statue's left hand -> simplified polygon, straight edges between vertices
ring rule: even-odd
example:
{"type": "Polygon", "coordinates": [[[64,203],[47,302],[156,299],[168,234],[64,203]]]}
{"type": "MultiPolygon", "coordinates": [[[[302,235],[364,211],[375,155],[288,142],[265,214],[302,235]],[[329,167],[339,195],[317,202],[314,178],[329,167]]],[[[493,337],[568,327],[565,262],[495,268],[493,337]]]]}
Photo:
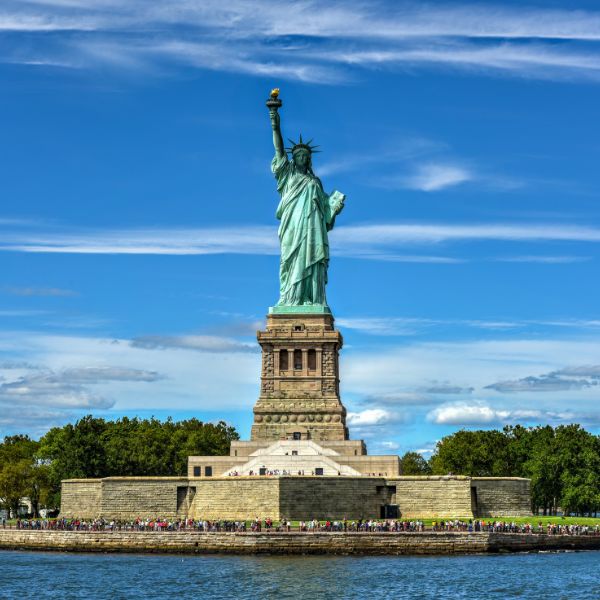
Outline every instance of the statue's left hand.
{"type": "Polygon", "coordinates": [[[346,195],[336,190],[329,197],[329,205],[331,208],[331,213],[334,217],[340,213],[344,207],[344,200],[346,199],[346,195]]]}
{"type": "Polygon", "coordinates": [[[331,201],[332,199],[331,207],[333,214],[336,215],[340,213],[344,207],[344,203],[346,196],[342,193],[336,190],[331,195],[331,201]]]}

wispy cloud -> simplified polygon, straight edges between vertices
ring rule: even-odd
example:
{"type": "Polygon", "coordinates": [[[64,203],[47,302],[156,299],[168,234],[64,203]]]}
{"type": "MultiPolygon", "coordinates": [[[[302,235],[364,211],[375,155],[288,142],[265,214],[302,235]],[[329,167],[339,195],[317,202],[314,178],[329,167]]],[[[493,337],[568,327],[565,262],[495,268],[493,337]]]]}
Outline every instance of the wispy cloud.
{"type": "MultiPolygon", "coordinates": [[[[276,227],[256,225],[206,228],[118,229],[97,230],[67,229],[60,231],[38,230],[33,231],[5,228],[0,240],[0,251],[36,253],[194,255],[213,254],[237,254],[276,255],[280,252],[276,227]]],[[[496,241],[541,243],[556,242],[600,243],[600,229],[588,225],[547,223],[543,224],[503,223],[426,223],[378,223],[341,226],[333,230],[331,237],[332,252],[339,256],[404,262],[459,263],[464,260],[456,257],[414,253],[414,248],[420,246],[438,246],[451,243],[496,241]],[[402,253],[408,247],[413,253],[402,253]]],[[[494,257],[485,260],[498,260],[494,257]]],[[[559,264],[564,261],[554,260],[559,264]]]]}
{"type": "MultiPolygon", "coordinates": [[[[198,349],[191,347],[154,347],[150,349],[133,345],[129,339],[114,339],[88,335],[83,336],[52,335],[28,331],[0,331],[0,359],[7,357],[0,364],[0,414],[10,406],[14,410],[34,411],[44,407],[75,417],[86,411],[94,412],[111,408],[116,411],[167,410],[175,406],[180,410],[212,411],[216,405],[223,410],[250,410],[256,398],[257,378],[260,372],[260,356],[255,349],[251,352],[235,346],[228,352],[224,350],[206,350],[199,359],[198,349]],[[235,365],[236,378],[231,377],[232,365],[235,365]]],[[[20,431],[28,430],[24,417],[20,431]]]]}
{"type": "Polygon", "coordinates": [[[402,177],[395,180],[398,184],[408,188],[427,192],[436,191],[455,186],[473,179],[473,175],[465,168],[457,165],[435,164],[430,163],[418,166],[417,171],[413,174],[406,177],[402,177]]]}
{"type": "MultiPolygon", "coordinates": [[[[341,366],[344,389],[359,397],[389,397],[391,405],[395,395],[401,392],[399,403],[407,393],[424,395],[433,402],[441,400],[425,389],[438,385],[439,381],[466,390],[461,394],[457,394],[456,399],[472,402],[472,398],[488,402],[498,400],[499,391],[486,387],[494,382],[514,381],[529,377],[533,373],[548,373],[585,365],[596,365],[600,350],[598,335],[579,339],[523,338],[500,340],[405,342],[399,345],[348,351],[341,366]]],[[[597,401],[599,387],[571,389],[567,397],[562,394],[540,394],[534,391],[503,397],[506,404],[516,404],[518,408],[533,406],[540,409],[540,402],[545,402],[548,410],[561,411],[567,398],[573,408],[597,401]]]]}
{"type": "Polygon", "coordinates": [[[452,384],[448,382],[443,382],[437,383],[437,382],[423,390],[425,393],[432,394],[470,394],[474,391],[474,387],[463,387],[452,384]]]}
{"type": "Polygon", "coordinates": [[[14,380],[0,384],[0,405],[19,406],[25,408],[32,406],[45,406],[59,408],[84,409],[106,409],[114,406],[114,400],[104,397],[93,392],[85,386],[110,382],[153,382],[162,378],[157,372],[121,367],[105,366],[103,367],[88,367],[68,368],[61,371],[39,370],[34,370],[14,380]]]}
{"type": "Polygon", "coordinates": [[[21,377],[16,381],[3,383],[0,387],[0,405],[6,405],[14,407],[26,408],[30,406],[44,406],[66,408],[106,409],[114,406],[114,401],[94,393],[82,386],[67,382],[51,374],[36,375],[21,377]]]}
{"type": "Polygon", "coordinates": [[[402,419],[398,414],[381,408],[372,408],[357,412],[348,412],[347,417],[347,423],[352,426],[359,427],[374,426],[387,425],[402,419]]]}
{"type": "Polygon", "coordinates": [[[496,240],[503,241],[563,241],[600,242],[600,229],[582,225],[533,224],[507,223],[434,224],[436,223],[409,224],[375,224],[340,227],[333,236],[337,244],[368,244],[439,244],[444,242],[496,240]]]}
{"type": "Polygon", "coordinates": [[[101,367],[87,367],[69,368],[62,371],[57,376],[60,380],[71,383],[79,383],[84,384],[101,383],[111,381],[154,382],[164,378],[156,371],[150,371],[124,367],[105,366],[101,367]]]}
{"type": "Polygon", "coordinates": [[[501,262],[528,263],[553,264],[569,264],[590,261],[593,257],[585,256],[563,255],[526,255],[524,256],[500,257],[494,260],[501,262]]]}
{"type": "Polygon", "coordinates": [[[367,316],[347,317],[342,316],[337,319],[338,324],[344,328],[359,331],[366,334],[381,336],[412,336],[444,330],[451,328],[465,330],[477,330],[491,332],[495,334],[499,332],[520,333],[530,330],[557,328],[594,331],[600,328],[600,320],[594,319],[556,319],[538,320],[516,319],[457,319],[401,317],[392,316],[386,317],[371,317],[367,316]]]}
{"type": "Polygon", "coordinates": [[[497,409],[483,402],[458,402],[441,406],[429,412],[427,416],[428,420],[436,424],[443,425],[469,426],[478,425],[487,426],[515,422],[543,423],[550,422],[569,422],[574,420],[575,413],[568,411],[559,412],[536,410],[517,410],[497,409]]]}
{"type": "Polygon", "coordinates": [[[48,311],[43,310],[27,309],[2,309],[0,312],[0,317],[28,317],[44,315],[48,314],[48,311]]]}
{"type": "Polygon", "coordinates": [[[75,291],[67,289],[48,287],[8,287],[4,288],[6,292],[13,295],[22,296],[63,297],[70,297],[79,295],[75,291]]]}
{"type": "Polygon", "coordinates": [[[351,329],[374,335],[404,335],[411,336],[426,327],[433,325],[435,321],[428,319],[421,318],[381,317],[342,317],[336,319],[339,326],[347,329],[351,329]]]}
{"type": "Polygon", "coordinates": [[[5,410],[0,411],[0,439],[10,432],[27,433],[35,439],[47,432],[51,427],[60,426],[75,419],[79,415],[75,411],[50,409],[42,407],[32,406],[27,406],[27,418],[23,419],[23,413],[21,410],[17,411],[5,410]]]}
{"type": "Polygon", "coordinates": [[[588,365],[586,366],[578,366],[565,368],[538,376],[530,376],[514,380],[503,381],[486,386],[486,389],[491,389],[500,392],[507,392],[511,393],[520,392],[559,392],[589,388],[595,386],[600,386],[600,365],[588,365]]]}
{"type": "Polygon", "coordinates": [[[277,254],[279,250],[276,228],[269,226],[253,226],[255,227],[208,228],[186,229],[182,228],[162,229],[109,230],[101,231],[87,230],[46,233],[38,231],[29,233],[7,232],[0,243],[0,249],[19,252],[97,254],[145,254],[190,255],[235,253],[242,254],[277,254]]]}
{"type": "Polygon", "coordinates": [[[13,39],[7,58],[19,57],[23,62],[52,51],[62,57],[70,53],[83,67],[110,64],[132,69],[141,62],[176,65],[325,83],[352,77],[353,69],[434,67],[468,70],[479,73],[504,73],[527,77],[597,79],[599,75],[597,43],[600,39],[600,13],[593,11],[464,4],[445,5],[386,2],[365,3],[357,1],[319,3],[314,0],[283,1],[274,5],[266,0],[231,0],[225,4],[216,0],[192,0],[151,3],[138,0],[30,1],[6,0],[0,13],[0,31],[28,34],[27,39],[13,39]],[[50,49],[45,36],[52,32],[61,32],[61,43],[50,49]]]}
{"type": "Polygon", "coordinates": [[[391,407],[398,406],[422,406],[434,403],[436,403],[433,397],[421,392],[391,392],[374,395],[365,396],[361,403],[369,406],[378,405],[382,405],[391,407]]]}
{"type": "Polygon", "coordinates": [[[376,149],[368,153],[349,153],[340,155],[337,159],[319,164],[318,173],[321,177],[355,170],[360,167],[363,171],[373,166],[380,167],[384,165],[395,167],[402,163],[448,150],[448,146],[443,142],[423,137],[418,137],[407,135],[395,140],[384,147],[376,149]]]}
{"type": "Polygon", "coordinates": [[[400,444],[396,442],[392,441],[383,441],[379,443],[381,447],[391,451],[396,451],[400,448],[400,444]]]}
{"type": "Polygon", "coordinates": [[[203,352],[219,353],[224,352],[258,352],[257,344],[244,343],[234,339],[216,336],[196,335],[184,335],[182,336],[144,336],[136,338],[131,341],[131,346],[137,348],[153,350],[156,349],[172,349],[193,350],[203,352]]]}

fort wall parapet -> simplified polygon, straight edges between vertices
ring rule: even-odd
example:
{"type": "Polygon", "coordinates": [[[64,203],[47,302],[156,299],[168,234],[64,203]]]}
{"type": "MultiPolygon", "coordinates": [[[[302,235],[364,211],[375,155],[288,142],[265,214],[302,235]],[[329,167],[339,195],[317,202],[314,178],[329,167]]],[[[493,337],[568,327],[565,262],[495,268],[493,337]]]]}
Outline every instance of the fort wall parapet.
{"type": "Polygon", "coordinates": [[[64,480],[62,490],[61,517],[89,519],[99,518],[125,520],[140,518],[186,518],[215,520],[264,518],[301,520],[324,519],[364,519],[385,517],[386,507],[396,506],[401,518],[423,518],[525,516],[531,515],[529,496],[530,480],[517,478],[473,478],[461,476],[341,477],[305,476],[242,476],[238,477],[191,478],[183,477],[111,477],[93,480],[64,480]]]}

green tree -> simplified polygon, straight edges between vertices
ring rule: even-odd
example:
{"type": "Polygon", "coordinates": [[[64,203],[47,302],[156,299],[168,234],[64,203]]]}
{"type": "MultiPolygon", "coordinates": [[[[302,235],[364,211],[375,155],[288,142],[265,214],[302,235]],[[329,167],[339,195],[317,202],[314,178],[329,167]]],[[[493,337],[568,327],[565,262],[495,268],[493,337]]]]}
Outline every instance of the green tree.
{"type": "Polygon", "coordinates": [[[558,506],[558,500],[561,494],[560,465],[557,458],[555,433],[551,426],[534,428],[530,455],[524,466],[524,474],[531,479],[531,490],[532,504],[535,511],[541,508],[544,514],[555,514],[558,506]]]}
{"type": "Polygon", "coordinates": [[[54,489],[51,479],[51,470],[49,465],[37,461],[29,464],[27,475],[27,495],[31,502],[33,516],[37,518],[40,514],[40,509],[42,506],[54,509],[60,506],[53,503],[54,495],[54,489]]]}
{"type": "Polygon", "coordinates": [[[187,470],[188,455],[228,455],[231,442],[240,438],[234,428],[224,423],[204,423],[196,419],[175,422],[170,418],[163,422],[156,419],[122,418],[112,422],[88,416],[75,423],[51,429],[40,441],[36,457],[47,463],[46,475],[48,479],[47,494],[48,504],[60,506],[60,483],[62,479],[77,478],[98,478],[108,476],[161,476],[184,475],[187,470]]]}
{"type": "Polygon", "coordinates": [[[444,438],[437,443],[435,451],[431,459],[431,466],[434,474],[445,474],[450,473],[473,476],[506,476],[512,474],[508,445],[508,440],[505,434],[497,430],[485,431],[473,431],[461,430],[444,438]]]}
{"type": "Polygon", "coordinates": [[[427,475],[431,473],[431,467],[427,460],[420,454],[416,452],[407,452],[400,458],[400,473],[403,475],[427,475]]]}
{"type": "Polygon", "coordinates": [[[23,459],[5,464],[0,472],[0,497],[2,505],[14,515],[18,515],[18,510],[21,503],[21,499],[25,497],[29,491],[28,482],[28,478],[30,463],[29,459],[23,459]]]}
{"type": "Polygon", "coordinates": [[[560,466],[560,480],[561,486],[560,505],[566,514],[575,513],[582,516],[596,510],[599,504],[600,484],[600,457],[598,453],[598,439],[577,425],[558,426],[556,433],[557,458],[560,466]]]}
{"type": "Polygon", "coordinates": [[[25,435],[6,436],[0,446],[0,503],[12,513],[17,514],[21,499],[29,495],[31,478],[31,468],[35,460],[34,456],[39,444],[25,435]]]}

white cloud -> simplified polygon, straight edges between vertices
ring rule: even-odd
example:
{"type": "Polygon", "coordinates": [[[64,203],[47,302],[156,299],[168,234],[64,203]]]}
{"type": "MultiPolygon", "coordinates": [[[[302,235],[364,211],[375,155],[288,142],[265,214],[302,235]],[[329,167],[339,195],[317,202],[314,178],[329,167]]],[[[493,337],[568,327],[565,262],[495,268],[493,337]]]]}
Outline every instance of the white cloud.
{"type": "Polygon", "coordinates": [[[355,65],[368,66],[380,65],[399,66],[403,65],[449,67],[469,70],[483,73],[487,71],[546,79],[582,78],[596,80],[600,78],[597,50],[559,47],[550,44],[496,43],[476,43],[456,40],[439,42],[431,41],[427,44],[414,41],[392,50],[363,50],[328,54],[329,59],[355,65]]]}
{"type": "Polygon", "coordinates": [[[5,309],[0,311],[0,317],[30,317],[35,316],[44,315],[48,314],[48,311],[43,310],[13,309],[5,309]]]}
{"type": "Polygon", "coordinates": [[[59,408],[109,409],[114,405],[114,401],[89,391],[81,386],[69,384],[49,376],[23,377],[13,382],[8,382],[0,384],[0,405],[10,406],[14,409],[22,410],[32,406],[45,406],[59,408]]]}
{"type": "MultiPolygon", "coordinates": [[[[579,387],[553,393],[541,394],[535,391],[523,391],[518,394],[505,394],[486,387],[495,382],[519,380],[535,373],[547,373],[589,365],[597,365],[600,354],[600,338],[588,336],[580,339],[522,339],[450,342],[405,342],[398,345],[364,349],[351,348],[345,352],[340,364],[342,394],[360,398],[393,397],[397,392],[423,394],[429,398],[428,407],[439,398],[422,390],[432,380],[453,382],[465,391],[454,396],[458,402],[464,402],[468,406],[474,406],[474,398],[488,406],[494,406],[501,398],[502,410],[513,411],[534,409],[556,414],[563,412],[567,402],[570,410],[589,416],[598,411],[599,386],[579,387]]],[[[481,412],[478,407],[474,412],[482,420],[481,412]]],[[[419,413],[419,404],[414,404],[416,413],[419,413]]]]}
{"type": "Polygon", "coordinates": [[[599,386],[597,389],[600,390],[600,369],[600,365],[590,365],[586,366],[571,366],[538,376],[529,376],[515,380],[502,381],[486,386],[486,389],[491,389],[500,392],[556,392],[589,388],[595,386],[599,386]]]}
{"type": "Polygon", "coordinates": [[[422,393],[414,392],[392,392],[383,394],[366,396],[360,403],[371,405],[378,405],[382,404],[388,406],[421,406],[430,404],[434,402],[434,399],[430,396],[422,393]]]}
{"type": "Polygon", "coordinates": [[[104,64],[139,70],[140,61],[172,64],[323,83],[329,83],[348,77],[347,71],[358,68],[414,68],[419,66],[467,69],[477,73],[503,73],[542,78],[598,78],[598,50],[595,43],[600,39],[600,14],[596,11],[490,6],[468,4],[442,5],[431,4],[340,2],[318,3],[314,0],[279,1],[276,6],[266,0],[231,0],[227,3],[211,0],[148,2],[140,0],[34,1],[5,0],[0,15],[0,31],[28,33],[26,41],[11,38],[7,60],[28,62],[50,53],[46,35],[54,30],[61,33],[54,50],[61,58],[67,53],[82,66],[93,67],[104,64]]]}
{"type": "Polygon", "coordinates": [[[382,38],[389,43],[392,39],[419,37],[534,38],[600,40],[600,16],[595,11],[475,5],[471,4],[439,5],[420,5],[397,3],[390,7],[383,4],[366,5],[356,2],[332,2],[325,5],[309,0],[279,3],[275,11],[271,3],[265,0],[257,0],[250,4],[242,0],[231,0],[226,4],[213,0],[189,0],[185,2],[168,1],[156,4],[149,4],[140,0],[127,0],[120,2],[112,0],[33,0],[26,4],[15,0],[6,0],[4,12],[6,22],[10,24],[8,15],[51,15],[58,22],[73,15],[94,15],[96,20],[109,19],[105,26],[130,28],[134,23],[143,28],[149,23],[178,24],[228,31],[229,36],[241,38],[260,36],[282,36],[303,35],[319,37],[349,37],[382,38]]]}
{"type": "Polygon", "coordinates": [[[83,409],[104,409],[111,408],[115,401],[92,392],[84,386],[109,382],[153,382],[162,378],[157,372],[122,367],[104,366],[102,367],[85,367],[69,368],[59,371],[43,370],[37,369],[29,370],[24,374],[14,379],[0,384],[0,404],[27,408],[33,406],[45,406],[58,408],[83,409]]]}
{"type": "Polygon", "coordinates": [[[462,387],[458,385],[454,385],[448,382],[432,382],[431,386],[427,387],[423,390],[425,393],[432,394],[448,394],[452,395],[459,394],[470,394],[474,391],[474,387],[462,387]]]}
{"type": "Polygon", "coordinates": [[[449,224],[435,223],[411,224],[404,223],[398,224],[376,224],[347,226],[334,230],[332,237],[336,244],[343,246],[353,244],[376,244],[380,245],[393,244],[439,244],[443,242],[495,240],[510,241],[561,241],[600,242],[600,229],[594,227],[573,225],[540,224],[482,223],[449,224]]]}
{"type": "Polygon", "coordinates": [[[20,296],[62,297],[69,297],[76,296],[77,292],[67,289],[48,287],[6,287],[5,290],[10,294],[20,296]]]}
{"type": "Polygon", "coordinates": [[[39,394],[34,396],[33,390],[21,396],[20,406],[28,407],[34,398],[39,405],[45,399],[44,406],[56,405],[64,408],[91,405],[100,397],[102,406],[113,405],[114,411],[166,409],[203,411],[251,409],[259,394],[260,353],[235,351],[205,352],[200,356],[195,349],[163,347],[151,350],[135,347],[126,339],[118,340],[96,336],[51,335],[24,331],[0,331],[0,357],[10,357],[11,363],[20,362],[43,366],[43,371],[0,369],[10,387],[15,389],[20,378],[26,383],[36,382],[36,374],[40,376],[37,386],[39,394]],[[51,395],[53,390],[62,390],[65,385],[82,388],[93,398],[51,395]],[[44,380],[43,376],[50,373],[55,382],[44,380]]]}
{"type": "Polygon", "coordinates": [[[387,165],[391,167],[395,167],[408,161],[443,150],[447,150],[447,145],[439,141],[422,137],[404,136],[387,143],[385,147],[366,153],[338,154],[336,159],[319,163],[318,170],[319,177],[346,172],[355,171],[359,167],[363,171],[373,166],[387,165]]]}
{"type": "MultiPolygon", "coordinates": [[[[0,250],[33,253],[125,254],[189,255],[228,254],[277,255],[280,249],[275,226],[232,226],[209,228],[136,229],[81,230],[69,229],[59,232],[18,230],[11,228],[1,231],[0,250]]],[[[542,243],[551,242],[579,242],[600,243],[600,229],[589,226],[563,224],[468,223],[460,224],[426,223],[387,223],[343,226],[335,228],[331,236],[332,253],[339,256],[396,261],[451,263],[461,262],[461,259],[440,256],[399,254],[398,249],[406,247],[439,245],[444,243],[497,241],[542,243]]]]}
{"type": "Polygon", "coordinates": [[[153,382],[163,378],[158,372],[124,367],[106,366],[100,367],[89,367],[67,368],[58,374],[61,380],[66,382],[91,384],[112,381],[153,382]]]}
{"type": "Polygon", "coordinates": [[[366,333],[376,335],[403,335],[412,336],[425,327],[429,326],[435,322],[428,319],[392,317],[387,318],[383,317],[337,317],[336,321],[338,325],[343,328],[357,330],[366,333]]]}
{"type": "Polygon", "coordinates": [[[64,425],[64,424],[77,418],[77,413],[66,410],[54,410],[42,407],[28,406],[26,420],[23,416],[23,410],[6,410],[4,409],[0,411],[0,439],[9,432],[26,433],[34,438],[40,437],[48,431],[51,427],[64,425]]]}
{"type": "Polygon", "coordinates": [[[487,426],[518,422],[525,423],[572,422],[582,417],[571,411],[546,411],[534,409],[516,409],[512,410],[504,409],[496,409],[483,402],[457,402],[449,404],[445,404],[429,412],[426,418],[431,422],[440,425],[473,426],[487,426]]]}
{"type": "Polygon", "coordinates": [[[449,425],[485,425],[496,424],[505,421],[510,415],[509,411],[500,411],[492,409],[489,405],[482,404],[455,403],[436,408],[428,414],[428,419],[436,424],[449,425]]]}
{"type": "Polygon", "coordinates": [[[501,257],[496,259],[497,261],[502,262],[529,263],[554,264],[569,264],[588,261],[592,259],[592,257],[567,255],[527,255],[523,256],[501,257]]]}
{"type": "Polygon", "coordinates": [[[419,255],[407,255],[393,254],[381,252],[363,251],[358,251],[351,255],[352,257],[368,260],[378,260],[388,262],[427,264],[463,264],[470,261],[466,259],[443,256],[419,255]]]}
{"type": "Polygon", "coordinates": [[[400,444],[396,442],[392,441],[383,441],[379,443],[379,447],[380,446],[388,450],[396,451],[400,448],[400,444]]]}
{"type": "Polygon", "coordinates": [[[473,176],[468,170],[463,167],[451,165],[437,164],[425,164],[418,167],[416,173],[401,180],[404,186],[410,188],[428,192],[437,191],[463,183],[472,180],[473,176]]]}
{"type": "Polygon", "coordinates": [[[470,330],[486,330],[492,332],[530,331],[539,329],[540,326],[546,328],[569,328],[577,330],[593,330],[600,327],[600,320],[588,319],[543,320],[457,319],[433,319],[409,317],[342,317],[337,318],[337,323],[344,328],[358,331],[365,334],[380,336],[415,336],[436,331],[447,330],[451,327],[458,328],[463,332],[470,330]]]}
{"type": "Polygon", "coordinates": [[[196,335],[185,335],[183,336],[145,336],[134,338],[131,342],[132,347],[147,349],[175,349],[194,350],[204,352],[257,352],[259,347],[254,343],[251,344],[238,341],[234,339],[216,336],[196,335]]]}
{"type": "Polygon", "coordinates": [[[348,412],[347,417],[347,421],[348,425],[357,427],[383,425],[388,424],[396,418],[395,414],[383,409],[375,408],[373,409],[369,409],[358,412],[348,412]]]}
{"type": "Polygon", "coordinates": [[[183,229],[185,228],[90,231],[55,233],[26,232],[22,233],[15,232],[3,234],[0,249],[26,252],[102,254],[154,254],[181,255],[234,253],[243,254],[277,254],[279,250],[276,228],[269,226],[257,226],[253,227],[240,227],[183,229]]]}

